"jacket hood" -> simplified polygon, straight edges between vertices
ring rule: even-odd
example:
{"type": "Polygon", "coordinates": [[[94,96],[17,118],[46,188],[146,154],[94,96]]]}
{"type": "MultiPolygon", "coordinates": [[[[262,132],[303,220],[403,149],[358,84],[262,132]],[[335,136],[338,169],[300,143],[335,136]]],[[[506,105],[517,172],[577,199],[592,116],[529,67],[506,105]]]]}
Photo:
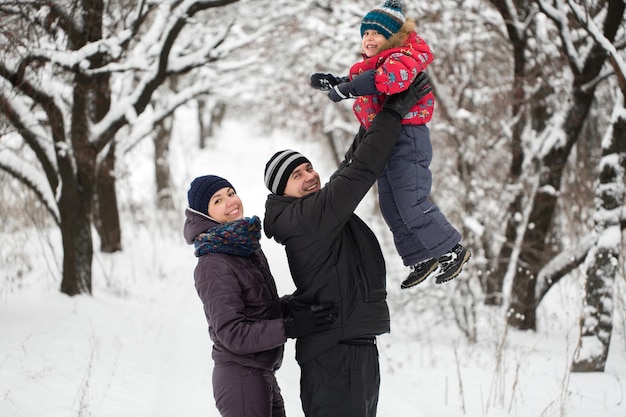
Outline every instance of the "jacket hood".
{"type": "Polygon", "coordinates": [[[403,46],[407,41],[410,35],[415,32],[416,28],[416,20],[408,18],[401,27],[399,31],[393,35],[382,44],[378,54],[386,50],[397,48],[403,46]]]}
{"type": "Polygon", "coordinates": [[[277,218],[282,214],[284,214],[284,206],[289,204],[289,202],[294,200],[295,198],[269,194],[265,206],[265,214],[263,222],[263,229],[267,238],[272,238],[276,235],[274,227],[277,223],[277,218]]]}
{"type": "Polygon", "coordinates": [[[207,216],[200,213],[192,209],[188,208],[185,211],[185,216],[186,218],[183,229],[183,235],[187,244],[192,244],[195,238],[200,234],[219,224],[207,216]]]}

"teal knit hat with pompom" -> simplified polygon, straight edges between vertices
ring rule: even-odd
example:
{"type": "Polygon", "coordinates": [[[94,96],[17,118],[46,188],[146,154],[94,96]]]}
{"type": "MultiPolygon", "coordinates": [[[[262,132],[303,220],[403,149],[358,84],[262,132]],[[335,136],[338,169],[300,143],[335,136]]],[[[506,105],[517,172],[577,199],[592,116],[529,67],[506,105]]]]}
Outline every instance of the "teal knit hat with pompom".
{"type": "Polygon", "coordinates": [[[403,5],[401,0],[386,0],[384,4],[369,11],[364,17],[361,24],[360,32],[362,38],[366,30],[376,30],[387,39],[399,31],[406,19],[403,9],[403,5]]]}

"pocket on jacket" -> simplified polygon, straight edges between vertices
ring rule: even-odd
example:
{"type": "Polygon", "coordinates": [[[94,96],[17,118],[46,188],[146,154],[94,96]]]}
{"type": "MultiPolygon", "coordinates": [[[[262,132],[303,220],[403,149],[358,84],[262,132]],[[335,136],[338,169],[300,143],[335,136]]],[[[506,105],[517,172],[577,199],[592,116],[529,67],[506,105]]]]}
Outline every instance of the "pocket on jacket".
{"type": "Polygon", "coordinates": [[[384,281],[380,280],[376,280],[376,277],[366,274],[361,265],[357,265],[357,269],[359,282],[361,286],[361,292],[363,297],[363,301],[367,303],[377,302],[384,301],[387,295],[384,281]]]}

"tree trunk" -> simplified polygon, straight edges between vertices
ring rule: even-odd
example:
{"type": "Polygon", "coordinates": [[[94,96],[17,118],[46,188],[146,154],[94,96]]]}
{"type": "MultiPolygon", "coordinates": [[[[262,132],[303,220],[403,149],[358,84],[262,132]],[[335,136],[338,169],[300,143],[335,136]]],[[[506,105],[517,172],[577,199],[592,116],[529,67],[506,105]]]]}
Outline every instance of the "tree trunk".
{"type": "Polygon", "coordinates": [[[204,149],[206,146],[208,138],[214,137],[214,128],[220,126],[226,111],[226,104],[222,101],[218,101],[202,99],[198,99],[198,121],[200,129],[199,134],[200,134],[199,143],[200,149],[204,149]]]}
{"type": "Polygon", "coordinates": [[[61,287],[61,292],[70,296],[87,293],[92,294],[92,270],[93,246],[91,233],[90,210],[86,208],[91,206],[91,197],[77,192],[73,186],[71,191],[69,185],[64,182],[60,204],[61,228],[63,251],[63,267],[61,287]]]}
{"type": "Polygon", "coordinates": [[[115,170],[116,157],[115,153],[116,149],[115,141],[111,141],[106,154],[100,163],[97,171],[96,190],[94,200],[94,211],[95,217],[94,222],[101,240],[100,247],[100,251],[104,253],[112,253],[122,250],[121,235],[121,227],[117,200],[115,170]]]}
{"type": "MultiPolygon", "coordinates": [[[[585,306],[580,322],[580,340],[572,366],[573,372],[589,372],[604,371],[608,354],[612,332],[613,298],[613,289],[619,263],[621,236],[620,213],[623,209],[625,196],[624,185],[626,177],[626,120],[619,116],[614,123],[611,138],[603,149],[603,158],[601,162],[599,184],[596,195],[595,231],[598,237],[595,247],[589,252],[587,259],[587,274],[585,298],[585,306]]],[[[623,115],[624,108],[620,105],[614,114],[623,115]]]]}
{"type": "MultiPolygon", "coordinates": [[[[120,221],[117,200],[115,171],[116,155],[116,145],[114,139],[110,138],[107,152],[97,167],[94,201],[94,223],[100,238],[100,252],[111,253],[122,250],[120,221]]],[[[111,100],[110,73],[104,72],[89,77],[89,118],[98,123],[110,110],[111,100]]],[[[103,1],[100,0],[88,3],[84,14],[87,24],[85,30],[86,36],[89,41],[96,41],[102,38],[103,1]]],[[[102,54],[96,54],[91,59],[91,67],[100,67],[106,63],[106,56],[102,54]]]]}
{"type": "Polygon", "coordinates": [[[76,167],[67,155],[59,157],[59,171],[61,178],[59,208],[61,219],[61,231],[63,243],[63,276],[61,286],[61,292],[71,296],[83,293],[92,293],[91,270],[93,254],[93,246],[91,232],[91,214],[97,152],[89,143],[88,125],[86,113],[88,83],[83,75],[77,74],[74,78],[74,83],[72,117],[70,130],[76,167]]]}
{"type": "Polygon", "coordinates": [[[517,213],[522,213],[522,204],[523,196],[521,192],[515,196],[513,201],[508,208],[508,219],[505,231],[505,239],[495,260],[495,265],[494,272],[486,276],[484,285],[485,289],[485,296],[484,303],[487,305],[501,306],[503,302],[503,289],[504,279],[507,273],[509,264],[512,260],[513,249],[517,239],[517,226],[518,228],[517,213]]]}
{"type": "MultiPolygon", "coordinates": [[[[524,1],[518,2],[517,12],[518,16],[510,16],[509,3],[501,0],[491,0],[492,4],[497,8],[504,20],[512,47],[514,63],[513,68],[512,103],[511,114],[516,121],[513,125],[511,135],[511,163],[509,175],[509,182],[516,185],[520,180],[524,158],[522,143],[522,136],[527,118],[524,114],[526,104],[526,97],[524,92],[526,75],[527,31],[519,31],[518,19],[524,19],[530,12],[530,4],[524,1]]],[[[518,190],[508,209],[508,220],[505,232],[505,240],[495,261],[495,269],[493,273],[486,275],[484,284],[486,305],[503,305],[503,285],[517,237],[518,222],[516,214],[521,212],[521,206],[523,198],[522,190],[518,190]]]]}
{"type": "Polygon", "coordinates": [[[508,311],[508,323],[514,327],[523,330],[536,329],[536,309],[535,296],[536,278],[539,271],[547,262],[545,243],[555,209],[557,199],[555,193],[541,190],[534,197],[533,208],[529,217],[529,222],[524,234],[523,243],[512,284],[510,305],[508,311]]]}
{"type": "MultiPolygon", "coordinates": [[[[75,73],[72,82],[73,86],[70,128],[69,136],[75,160],[75,167],[68,157],[60,157],[59,170],[62,180],[59,208],[61,215],[61,231],[63,238],[63,279],[61,285],[61,292],[71,295],[83,293],[92,293],[92,277],[93,243],[91,233],[92,212],[98,150],[90,143],[90,112],[98,111],[93,97],[98,97],[96,84],[93,79],[79,71],[75,73]]],[[[83,31],[74,31],[68,39],[68,50],[79,50],[87,41],[100,39],[102,34],[102,16],[103,4],[101,0],[96,0],[87,5],[82,5],[79,10],[84,20],[83,31]]]]}
{"type": "Polygon", "coordinates": [[[586,90],[578,90],[573,94],[572,105],[563,124],[554,126],[553,129],[564,129],[565,142],[549,150],[538,163],[541,172],[537,191],[532,200],[531,210],[523,237],[520,253],[516,266],[512,284],[510,305],[508,311],[508,322],[511,326],[523,330],[536,330],[536,306],[535,293],[538,273],[549,260],[551,256],[547,251],[547,242],[561,186],[562,175],[572,148],[579,137],[593,100],[595,89],[591,88],[586,90]]]}
{"type": "Polygon", "coordinates": [[[209,117],[207,114],[207,100],[203,98],[197,99],[197,110],[199,130],[199,149],[205,149],[207,139],[210,135],[210,122],[209,117]]]}
{"type": "Polygon", "coordinates": [[[157,201],[157,207],[163,210],[174,209],[174,203],[171,186],[171,179],[169,161],[169,148],[172,126],[172,122],[170,118],[162,120],[156,127],[156,134],[154,138],[154,143],[155,153],[154,157],[157,201]]]}
{"type": "MultiPolygon", "coordinates": [[[[615,249],[596,247],[589,254],[590,264],[587,270],[587,278],[585,292],[585,298],[583,314],[580,320],[580,338],[572,366],[572,372],[603,372],[605,367],[608,354],[612,331],[613,297],[613,287],[616,270],[616,259],[620,256],[615,249]]],[[[608,228],[603,232],[612,233],[616,230],[608,228]]]]}

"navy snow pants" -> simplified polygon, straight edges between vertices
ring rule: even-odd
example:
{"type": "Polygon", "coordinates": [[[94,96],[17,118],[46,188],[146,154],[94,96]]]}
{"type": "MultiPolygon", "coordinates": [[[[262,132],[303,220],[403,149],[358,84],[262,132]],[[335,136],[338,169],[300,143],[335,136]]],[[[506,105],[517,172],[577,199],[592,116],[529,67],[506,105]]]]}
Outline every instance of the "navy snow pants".
{"type": "Polygon", "coordinates": [[[449,251],[461,240],[461,235],[448,221],[438,208],[429,200],[432,184],[432,174],[429,168],[433,153],[428,127],[424,125],[403,125],[402,132],[387,164],[378,181],[379,203],[382,214],[393,235],[396,248],[406,266],[414,265],[422,261],[433,257],[437,258],[449,251]]]}

